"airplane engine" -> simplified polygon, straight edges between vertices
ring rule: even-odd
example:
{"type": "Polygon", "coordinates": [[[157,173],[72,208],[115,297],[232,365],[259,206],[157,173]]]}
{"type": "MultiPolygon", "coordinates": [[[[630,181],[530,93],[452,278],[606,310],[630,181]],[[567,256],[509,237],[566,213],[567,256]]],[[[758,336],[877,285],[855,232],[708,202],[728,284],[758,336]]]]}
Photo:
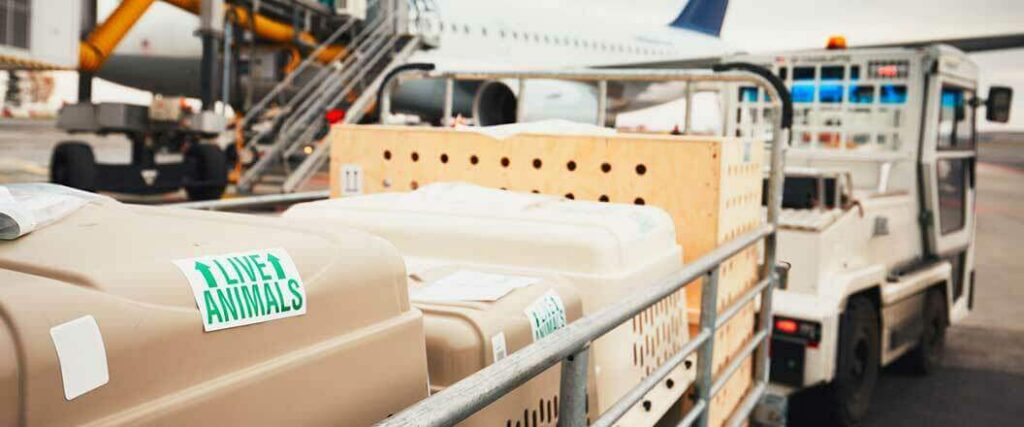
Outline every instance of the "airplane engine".
{"type": "MultiPolygon", "coordinates": [[[[585,123],[595,123],[597,119],[598,90],[594,84],[553,80],[528,80],[525,86],[526,102],[523,121],[534,121],[550,119],[561,119],[585,123]]],[[[520,99],[518,82],[514,80],[486,81],[477,90],[473,99],[472,108],[473,116],[479,125],[484,126],[512,123],[516,122],[516,113],[520,99]]]]}

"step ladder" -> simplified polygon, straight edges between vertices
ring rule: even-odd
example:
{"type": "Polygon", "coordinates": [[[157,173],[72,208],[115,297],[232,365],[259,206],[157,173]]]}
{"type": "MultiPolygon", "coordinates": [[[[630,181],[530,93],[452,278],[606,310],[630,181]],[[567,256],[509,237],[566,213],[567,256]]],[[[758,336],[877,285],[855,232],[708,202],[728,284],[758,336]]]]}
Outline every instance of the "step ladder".
{"type": "Polygon", "coordinates": [[[243,129],[260,128],[244,141],[244,150],[260,148],[261,155],[239,178],[237,188],[240,193],[251,193],[255,185],[261,183],[280,183],[280,191],[286,193],[292,192],[299,188],[322,167],[328,158],[329,142],[317,139],[317,135],[326,124],[324,114],[331,109],[342,109],[346,112],[342,123],[358,123],[374,105],[377,91],[388,71],[403,63],[422,46],[420,37],[409,31],[405,15],[408,5],[402,0],[381,0],[368,2],[369,14],[358,30],[354,20],[341,26],[266,96],[250,109],[239,124],[243,129]],[[261,123],[257,123],[281,92],[295,89],[294,77],[314,65],[313,58],[325,48],[341,38],[345,34],[352,34],[344,52],[331,62],[322,66],[282,107],[276,116],[261,123]],[[301,151],[306,155],[296,167],[292,168],[288,160],[301,151]],[[283,172],[283,176],[271,176],[274,171],[283,172]]]}

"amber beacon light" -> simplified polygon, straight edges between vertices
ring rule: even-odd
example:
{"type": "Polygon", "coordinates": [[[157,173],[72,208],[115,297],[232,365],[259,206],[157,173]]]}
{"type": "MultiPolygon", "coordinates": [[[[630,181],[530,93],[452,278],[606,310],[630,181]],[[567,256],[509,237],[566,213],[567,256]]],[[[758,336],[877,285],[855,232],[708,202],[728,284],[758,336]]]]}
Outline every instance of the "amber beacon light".
{"type": "Polygon", "coordinates": [[[828,38],[826,48],[830,50],[845,49],[847,48],[847,42],[845,37],[840,35],[833,35],[828,38]]]}

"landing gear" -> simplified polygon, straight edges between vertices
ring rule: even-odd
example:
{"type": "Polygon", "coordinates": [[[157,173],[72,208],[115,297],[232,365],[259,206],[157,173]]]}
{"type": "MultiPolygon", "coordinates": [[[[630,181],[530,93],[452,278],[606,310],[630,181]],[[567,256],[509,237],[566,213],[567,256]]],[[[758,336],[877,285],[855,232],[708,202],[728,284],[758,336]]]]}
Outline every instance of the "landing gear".
{"type": "Polygon", "coordinates": [[[50,166],[50,182],[88,191],[96,191],[97,167],[92,149],[89,145],[78,141],[68,141],[58,144],[52,154],[50,166]]]}
{"type": "Polygon", "coordinates": [[[945,347],[945,334],[948,324],[945,300],[942,291],[932,289],[926,296],[925,306],[922,315],[922,330],[919,344],[908,356],[908,361],[912,369],[917,373],[924,375],[931,373],[940,365],[945,347]]]}
{"type": "Polygon", "coordinates": [[[829,389],[833,417],[836,425],[845,426],[856,426],[862,421],[867,413],[880,370],[880,337],[877,308],[868,298],[855,297],[850,300],[841,319],[836,371],[835,378],[829,389]]]}

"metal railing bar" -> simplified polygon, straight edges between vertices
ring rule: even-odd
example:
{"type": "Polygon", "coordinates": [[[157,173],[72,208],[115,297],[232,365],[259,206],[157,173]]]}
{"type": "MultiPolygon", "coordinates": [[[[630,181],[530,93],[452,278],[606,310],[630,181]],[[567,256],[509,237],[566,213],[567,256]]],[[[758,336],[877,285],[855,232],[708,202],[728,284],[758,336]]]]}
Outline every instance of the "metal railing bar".
{"type": "Polygon", "coordinates": [[[300,117],[302,128],[298,127],[295,123],[284,132],[284,140],[288,141],[288,148],[284,148],[283,155],[287,157],[302,145],[312,142],[313,136],[319,129],[314,125],[316,119],[322,111],[332,108],[344,98],[348,93],[352,91],[355,87],[378,62],[383,59],[386,53],[396,45],[398,40],[395,36],[388,39],[387,48],[378,50],[369,62],[362,67],[352,68],[360,71],[341,89],[335,91],[329,96],[322,96],[318,103],[309,107],[300,117]],[[296,135],[298,131],[302,132],[296,135]]]}
{"type": "MultiPolygon", "coordinates": [[[[314,150],[288,177],[282,186],[283,192],[290,192],[302,185],[319,169],[327,158],[326,154],[330,148],[330,143],[317,144],[314,150]]],[[[355,123],[363,117],[368,103],[375,99],[375,88],[379,86],[387,72],[385,71],[370,83],[369,88],[363,92],[346,115],[343,123],[355,123]]],[[[417,49],[420,42],[418,37],[413,37],[404,48],[396,54],[394,58],[403,61],[417,49]]]]}
{"type": "MultiPolygon", "coordinates": [[[[349,44],[351,48],[344,57],[337,58],[332,64],[340,62],[340,67],[336,68],[332,65],[328,65],[320,69],[314,77],[301,88],[298,93],[285,104],[284,111],[289,113],[300,110],[306,106],[308,100],[312,99],[310,93],[314,91],[320,92],[335,79],[329,78],[333,75],[337,78],[359,60],[367,49],[367,44],[366,40],[377,35],[386,23],[386,19],[378,17],[364,28],[349,44]]],[[[284,129],[284,123],[275,123],[275,126],[280,125],[284,129]]]]}
{"type": "Polygon", "coordinates": [[[230,199],[179,203],[164,205],[170,207],[200,210],[225,210],[278,205],[289,204],[326,199],[329,197],[329,190],[318,191],[284,194],[276,194],[256,196],[252,196],[230,199]]]}
{"type": "Polygon", "coordinates": [[[674,274],[654,285],[638,289],[628,297],[574,322],[533,344],[513,353],[506,358],[483,369],[463,379],[432,397],[419,402],[379,424],[383,426],[396,426],[451,425],[466,418],[575,352],[580,348],[629,320],[635,315],[694,281],[714,269],[725,260],[773,233],[775,229],[773,225],[764,224],[749,232],[724,243],[704,256],[684,266],[674,274]]]}
{"type": "MultiPolygon", "coordinates": [[[[698,398],[710,402],[714,395],[712,391],[713,375],[713,367],[715,344],[715,334],[711,334],[700,350],[697,361],[697,370],[694,385],[694,390],[698,398]]],[[[699,322],[701,329],[713,329],[717,315],[718,285],[721,268],[720,264],[707,274],[701,288],[701,309],[699,322]]],[[[697,426],[704,427],[708,426],[708,414],[704,413],[697,417],[697,426]]]]}
{"type": "Polygon", "coordinates": [[[706,410],[707,412],[707,404],[705,400],[702,399],[697,401],[691,409],[686,415],[680,422],[676,427],[689,427],[696,421],[699,416],[703,415],[706,410]]]}
{"type": "Polygon", "coordinates": [[[735,316],[748,303],[752,300],[772,282],[772,278],[764,278],[753,287],[749,289],[731,305],[720,312],[714,326],[716,331],[719,329],[735,316]]]}
{"type": "Polygon", "coordinates": [[[768,336],[769,332],[768,328],[761,328],[757,334],[749,341],[747,342],[741,350],[733,354],[733,360],[729,363],[712,384],[710,390],[711,396],[717,395],[720,390],[737,371],[742,364],[768,336]]]}
{"type": "Polygon", "coordinates": [[[383,35],[369,43],[373,43],[371,51],[354,63],[342,70],[337,79],[332,80],[317,94],[311,96],[296,109],[292,117],[297,114],[297,118],[292,118],[284,123],[281,128],[285,140],[293,137],[295,130],[301,126],[303,131],[311,118],[315,118],[320,109],[327,105],[337,101],[364,75],[396,42],[395,38],[387,35],[383,35]]]}
{"type": "MultiPolygon", "coordinates": [[[[711,332],[707,328],[699,332],[694,338],[685,343],[679,351],[625,394],[593,423],[591,427],[610,427],[623,416],[651,390],[658,385],[678,366],[711,336],[711,332]]],[[[681,384],[678,386],[686,386],[681,384]]]]}
{"type": "Polygon", "coordinates": [[[750,414],[767,391],[767,386],[765,382],[761,381],[757,381],[756,385],[749,391],[744,399],[734,412],[726,424],[728,427],[737,427],[742,425],[745,421],[749,419],[750,414]]]}
{"type": "Polygon", "coordinates": [[[308,93],[301,97],[297,96],[292,99],[301,99],[297,106],[293,105],[289,110],[288,117],[280,124],[281,133],[291,133],[296,125],[296,115],[303,120],[307,119],[305,113],[311,110],[315,110],[317,106],[336,94],[339,87],[343,86],[345,81],[351,79],[353,74],[369,61],[368,56],[381,49],[390,37],[389,29],[381,27],[372,34],[365,40],[361,42],[359,48],[343,61],[340,69],[335,70],[321,81],[316,87],[314,93],[308,93]]]}
{"type": "Polygon", "coordinates": [[[355,24],[356,20],[350,19],[308,54],[306,58],[276,86],[246,113],[241,122],[240,126],[246,126],[286,87],[292,83],[296,77],[309,66],[324,49],[335,42],[355,24]]]}

